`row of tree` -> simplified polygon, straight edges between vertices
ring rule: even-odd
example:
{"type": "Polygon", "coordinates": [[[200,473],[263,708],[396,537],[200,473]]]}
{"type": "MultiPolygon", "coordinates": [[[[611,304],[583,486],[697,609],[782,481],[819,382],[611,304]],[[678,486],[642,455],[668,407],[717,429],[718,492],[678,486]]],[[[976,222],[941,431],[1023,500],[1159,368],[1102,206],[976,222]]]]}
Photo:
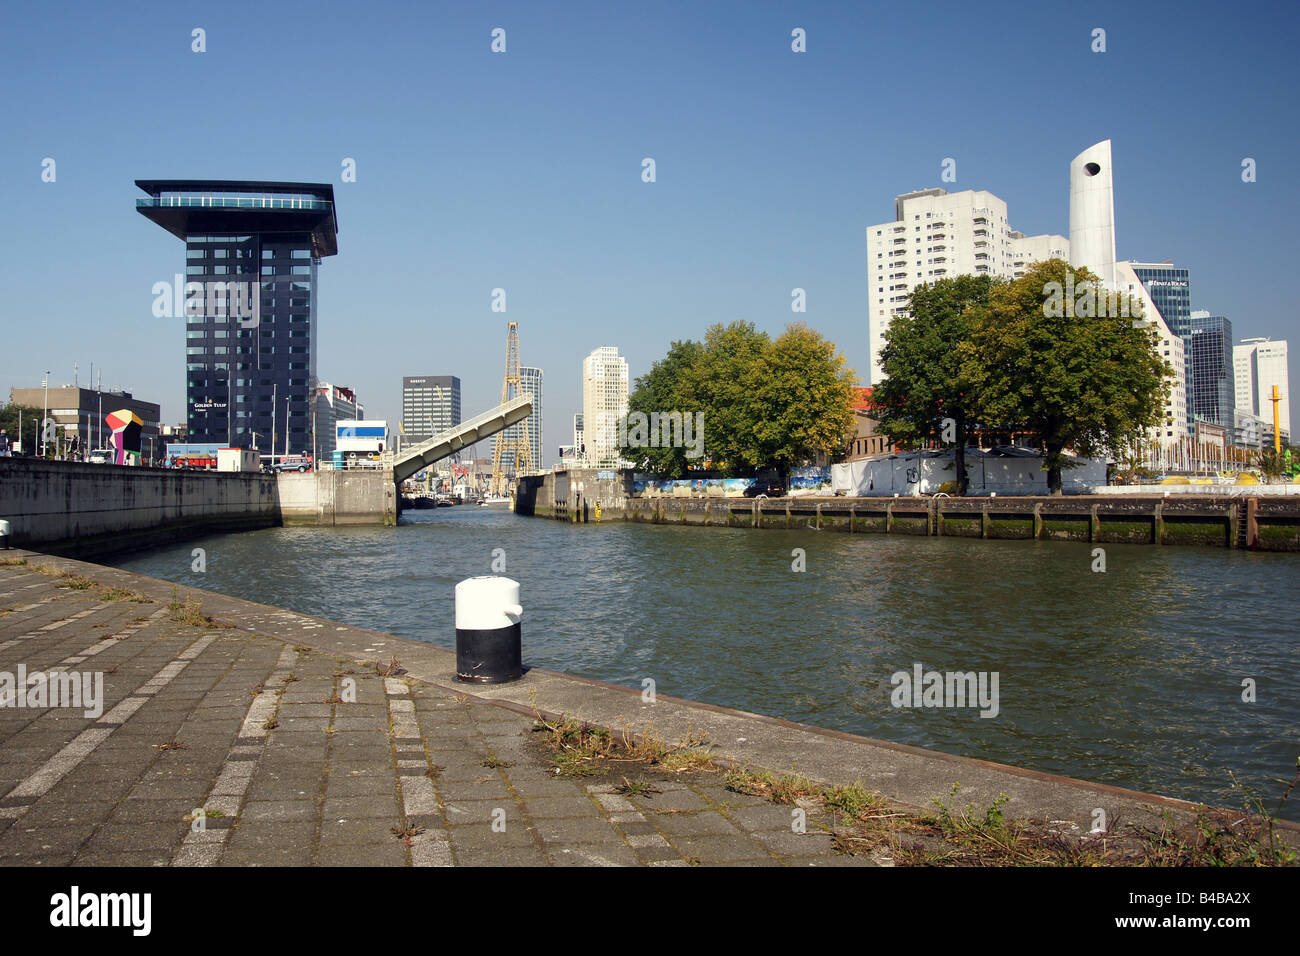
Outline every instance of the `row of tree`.
{"type": "Polygon", "coordinates": [[[1156,332],[1143,318],[1140,300],[1099,296],[1096,276],[1056,259],[1034,265],[1022,278],[1010,281],[983,276],[957,276],[915,289],[907,313],[892,320],[880,358],[885,380],[873,390],[872,400],[883,431],[893,441],[907,448],[930,442],[954,446],[957,492],[965,495],[968,479],[963,451],[974,428],[1028,431],[1035,435],[1043,451],[1050,493],[1059,494],[1066,449],[1087,457],[1104,453],[1116,459],[1144,437],[1147,430],[1162,423],[1173,371],[1158,353],[1156,332]],[[1071,301],[1060,307],[1065,289],[1071,301]]]}
{"type": "MultiPolygon", "coordinates": [[[[1041,444],[1052,493],[1060,493],[1067,448],[1080,455],[1108,454],[1117,458],[1163,420],[1172,371],[1158,354],[1156,332],[1143,318],[1139,300],[1099,294],[1096,276],[1053,259],[1011,282],[977,275],[946,278],[913,290],[907,312],[891,321],[880,359],[886,379],[873,390],[873,412],[890,441],[906,449],[933,443],[955,448],[957,493],[967,492],[966,445],[975,429],[1030,432],[1041,444]]],[[[784,475],[793,467],[843,453],[854,432],[852,373],[833,343],[799,323],[774,340],[747,321],[710,327],[703,342],[674,341],[666,357],[637,379],[620,432],[621,454],[640,468],[665,477],[682,477],[691,466],[707,465],[723,474],[744,475],[771,468],[784,475]],[[678,439],[665,417],[672,412],[701,416],[704,442],[678,439]]]]}
{"type": "Polygon", "coordinates": [[[620,429],[622,455],[643,470],[669,478],[683,478],[689,466],[705,466],[726,475],[748,475],[766,467],[785,475],[791,468],[813,461],[821,453],[832,455],[840,452],[853,428],[853,373],[833,343],[802,324],[792,324],[775,340],[747,321],[709,327],[704,341],[673,341],[666,357],[637,379],[629,400],[629,416],[620,429]],[[682,442],[666,424],[669,413],[696,414],[703,431],[703,442],[682,442]]]}

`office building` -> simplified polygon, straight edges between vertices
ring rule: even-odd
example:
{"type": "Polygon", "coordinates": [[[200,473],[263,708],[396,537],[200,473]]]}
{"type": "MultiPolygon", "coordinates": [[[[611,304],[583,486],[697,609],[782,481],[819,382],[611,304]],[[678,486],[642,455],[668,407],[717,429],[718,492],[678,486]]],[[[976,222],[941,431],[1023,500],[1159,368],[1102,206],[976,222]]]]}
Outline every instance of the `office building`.
{"type": "Polygon", "coordinates": [[[1190,315],[1186,343],[1187,378],[1191,395],[1192,423],[1207,422],[1221,427],[1230,435],[1234,432],[1235,390],[1235,377],[1231,322],[1225,316],[1215,316],[1206,311],[1192,311],[1190,315]]]}
{"type": "Polygon", "coordinates": [[[1189,270],[1175,266],[1169,260],[1159,263],[1129,263],[1171,332],[1183,340],[1185,364],[1184,390],[1187,400],[1187,419],[1189,424],[1195,420],[1195,410],[1193,406],[1193,387],[1190,364],[1187,360],[1187,352],[1190,347],[1191,315],[1190,276],[1189,270]]]}
{"type": "Polygon", "coordinates": [[[408,376],[403,378],[401,408],[403,437],[402,442],[404,447],[425,441],[439,433],[461,423],[461,382],[457,376],[445,375],[441,376],[408,376]]]}
{"type": "Polygon", "coordinates": [[[1262,420],[1266,425],[1267,434],[1265,440],[1271,443],[1274,420],[1272,396],[1272,387],[1276,385],[1281,400],[1278,404],[1278,426],[1285,441],[1290,438],[1289,385],[1287,358],[1287,342],[1283,340],[1274,341],[1268,338],[1247,338],[1233,348],[1234,359],[1236,407],[1262,420]]]}
{"type": "Polygon", "coordinates": [[[317,316],[317,272],[321,258],[337,254],[337,222],[332,185],[279,182],[208,180],[136,180],[148,198],[136,200],[138,212],[186,242],[186,267],[177,287],[156,283],[155,313],[184,321],[186,344],[186,423],[191,443],[214,443],[250,448],[256,444],[275,453],[312,453],[315,425],[317,316]],[[167,308],[169,298],[181,308],[167,308]]]}
{"type": "Polygon", "coordinates": [[[581,459],[585,454],[585,434],[583,418],[583,414],[575,414],[573,418],[573,439],[572,458],[581,459]]]}
{"type": "Polygon", "coordinates": [[[1031,262],[1069,256],[1069,242],[1061,235],[1028,236],[1008,226],[1006,203],[990,192],[970,190],[950,194],[942,188],[929,188],[895,197],[895,221],[867,227],[868,273],[870,291],[869,328],[870,373],[872,385],[883,379],[879,358],[892,317],[905,311],[913,288],[943,278],[966,274],[1013,278],[1023,275],[1031,262]]]}
{"type": "Polygon", "coordinates": [[[322,459],[328,459],[336,449],[336,422],[364,419],[364,405],[359,402],[353,390],[344,386],[338,386],[328,383],[320,383],[317,388],[316,411],[316,455],[322,459]]]}
{"type": "Polygon", "coordinates": [[[618,451],[618,422],[627,415],[629,390],[628,364],[614,346],[594,349],[583,361],[583,441],[586,447],[586,458],[594,467],[615,467],[620,459],[618,451]]]}
{"type": "MultiPolygon", "coordinates": [[[[160,405],[134,398],[130,392],[122,390],[100,390],[72,385],[45,388],[39,385],[32,387],[13,387],[10,391],[10,403],[37,409],[46,409],[46,416],[54,421],[58,448],[65,448],[71,438],[76,437],[79,455],[112,445],[112,428],[105,421],[105,415],[121,410],[128,410],[142,419],[141,445],[142,457],[146,462],[163,457],[164,447],[161,441],[160,405]]],[[[37,430],[37,447],[22,449],[25,454],[39,454],[41,433],[37,430]]],[[[24,422],[24,433],[29,429],[24,422]]]]}

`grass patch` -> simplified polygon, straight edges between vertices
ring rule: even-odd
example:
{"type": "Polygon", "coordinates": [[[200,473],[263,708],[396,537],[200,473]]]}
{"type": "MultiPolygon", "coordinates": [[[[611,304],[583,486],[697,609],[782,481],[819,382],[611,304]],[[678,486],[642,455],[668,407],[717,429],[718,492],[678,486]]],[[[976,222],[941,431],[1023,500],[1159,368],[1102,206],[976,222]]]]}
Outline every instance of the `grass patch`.
{"type": "Polygon", "coordinates": [[[149,603],[149,599],[138,593],[125,588],[118,587],[114,587],[105,591],[101,599],[106,602],[118,602],[125,601],[133,603],[149,603]]]}
{"type": "Polygon", "coordinates": [[[63,586],[75,590],[89,590],[94,589],[99,586],[93,581],[83,576],[70,573],[66,573],[62,575],[63,581],[63,586]]]}
{"type": "Polygon", "coordinates": [[[169,620],[178,624],[206,629],[214,629],[227,628],[232,626],[216,622],[202,611],[201,602],[197,599],[192,598],[182,602],[178,597],[176,588],[173,586],[172,599],[167,606],[169,613],[169,620]]]}
{"type": "Polygon", "coordinates": [[[534,725],[534,732],[543,734],[557,773],[566,776],[589,776],[608,771],[619,763],[637,763],[672,773],[720,770],[710,757],[710,746],[706,740],[689,729],[675,744],[670,744],[656,734],[650,725],[638,736],[625,725],[618,733],[564,716],[549,721],[538,712],[534,725]]]}
{"type": "Polygon", "coordinates": [[[0,568],[27,567],[28,563],[27,559],[23,558],[5,558],[0,560],[0,568]]]}

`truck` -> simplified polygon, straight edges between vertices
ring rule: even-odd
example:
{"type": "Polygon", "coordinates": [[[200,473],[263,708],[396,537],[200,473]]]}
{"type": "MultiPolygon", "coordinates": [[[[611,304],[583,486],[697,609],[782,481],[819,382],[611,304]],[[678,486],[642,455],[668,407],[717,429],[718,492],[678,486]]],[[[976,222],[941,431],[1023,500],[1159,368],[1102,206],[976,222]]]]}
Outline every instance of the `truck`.
{"type": "Polygon", "coordinates": [[[341,420],[336,423],[336,437],[335,454],[349,464],[355,464],[362,461],[377,461],[381,459],[388,445],[388,430],[386,420],[341,420]]]}

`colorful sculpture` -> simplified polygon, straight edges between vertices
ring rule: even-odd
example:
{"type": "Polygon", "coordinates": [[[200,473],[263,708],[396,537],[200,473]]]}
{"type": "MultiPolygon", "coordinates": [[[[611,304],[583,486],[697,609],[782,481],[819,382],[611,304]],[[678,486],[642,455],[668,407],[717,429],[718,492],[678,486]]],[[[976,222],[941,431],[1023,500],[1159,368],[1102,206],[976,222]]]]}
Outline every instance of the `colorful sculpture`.
{"type": "Polygon", "coordinates": [[[124,409],[107,414],[104,419],[112,430],[115,453],[114,463],[120,465],[140,465],[143,421],[140,417],[128,409],[124,409]]]}

